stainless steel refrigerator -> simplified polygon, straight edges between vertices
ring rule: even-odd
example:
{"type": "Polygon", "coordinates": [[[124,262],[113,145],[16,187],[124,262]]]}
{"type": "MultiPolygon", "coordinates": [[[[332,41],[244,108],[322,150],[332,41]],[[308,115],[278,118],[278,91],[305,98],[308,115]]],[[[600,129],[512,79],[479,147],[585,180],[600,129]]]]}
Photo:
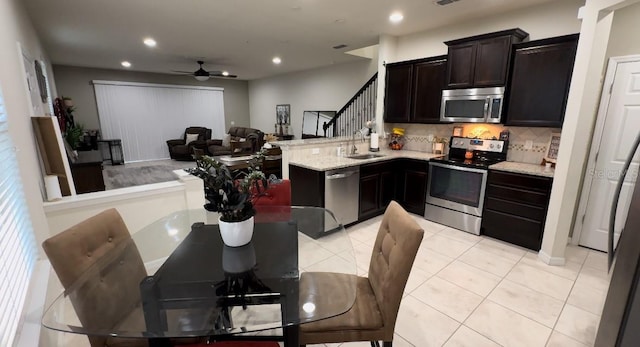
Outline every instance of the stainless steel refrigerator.
{"type": "Polygon", "coordinates": [[[640,280],[640,184],[636,183],[625,225],[621,231],[617,249],[614,250],[614,233],[615,217],[622,184],[629,167],[640,142],[640,134],[627,158],[615,192],[610,215],[608,249],[610,271],[613,264],[613,271],[612,276],[595,342],[595,347],[612,347],[616,346],[633,347],[640,346],[640,291],[638,287],[640,280]]]}

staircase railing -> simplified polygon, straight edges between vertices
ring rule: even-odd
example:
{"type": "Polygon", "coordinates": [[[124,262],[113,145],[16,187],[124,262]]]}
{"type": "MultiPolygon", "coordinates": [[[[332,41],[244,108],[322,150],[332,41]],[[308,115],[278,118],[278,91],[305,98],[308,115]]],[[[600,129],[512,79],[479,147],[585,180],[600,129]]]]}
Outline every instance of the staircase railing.
{"type": "Polygon", "coordinates": [[[324,137],[346,136],[351,135],[355,132],[364,127],[366,122],[375,119],[376,109],[377,83],[377,78],[378,74],[376,73],[364,85],[336,114],[330,121],[323,124],[324,137]]]}

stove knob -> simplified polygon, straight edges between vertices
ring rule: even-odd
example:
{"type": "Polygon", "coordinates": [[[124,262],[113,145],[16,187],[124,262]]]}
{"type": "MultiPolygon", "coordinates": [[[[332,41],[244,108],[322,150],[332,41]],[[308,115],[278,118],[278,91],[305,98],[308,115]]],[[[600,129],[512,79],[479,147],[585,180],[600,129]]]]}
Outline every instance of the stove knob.
{"type": "Polygon", "coordinates": [[[494,144],[490,144],[489,148],[490,147],[492,150],[494,148],[494,144]]]}
{"type": "Polygon", "coordinates": [[[501,150],[502,145],[500,144],[496,144],[496,148],[499,150],[501,150]]]}

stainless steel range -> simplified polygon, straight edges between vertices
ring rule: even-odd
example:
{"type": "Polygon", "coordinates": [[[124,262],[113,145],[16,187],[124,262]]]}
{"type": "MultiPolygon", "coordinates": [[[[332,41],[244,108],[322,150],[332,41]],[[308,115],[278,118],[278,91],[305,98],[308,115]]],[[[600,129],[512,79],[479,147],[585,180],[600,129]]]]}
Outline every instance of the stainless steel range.
{"type": "Polygon", "coordinates": [[[456,137],[451,137],[449,155],[441,158],[432,159],[429,163],[429,173],[425,211],[425,218],[432,221],[471,233],[479,235],[480,230],[485,191],[489,166],[500,161],[505,161],[508,145],[507,141],[497,140],[487,140],[456,137]]]}

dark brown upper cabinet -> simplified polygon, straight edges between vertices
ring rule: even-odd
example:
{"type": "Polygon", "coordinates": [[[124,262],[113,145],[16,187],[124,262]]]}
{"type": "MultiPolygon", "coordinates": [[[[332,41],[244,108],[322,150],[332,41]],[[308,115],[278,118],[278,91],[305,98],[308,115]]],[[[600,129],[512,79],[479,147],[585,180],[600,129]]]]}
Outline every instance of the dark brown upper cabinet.
{"type": "Polygon", "coordinates": [[[429,61],[420,62],[415,64],[413,70],[413,87],[412,110],[410,117],[410,122],[415,123],[440,123],[440,110],[442,98],[442,91],[446,86],[446,75],[447,61],[443,55],[441,58],[429,61]]]}
{"type": "Polygon", "coordinates": [[[515,126],[544,127],[562,127],[576,52],[578,39],[578,34],[575,34],[518,44],[513,46],[513,63],[510,81],[506,99],[505,118],[505,124],[515,126]]]}
{"type": "Polygon", "coordinates": [[[385,107],[384,118],[386,122],[408,122],[411,110],[411,97],[413,68],[413,64],[387,64],[386,69],[386,78],[385,107]]]}
{"type": "Polygon", "coordinates": [[[444,42],[448,47],[447,88],[460,88],[504,86],[507,82],[512,44],[520,42],[529,35],[520,29],[512,29],[503,31],[444,42]]]}
{"type": "Polygon", "coordinates": [[[385,107],[384,118],[385,122],[400,123],[439,123],[442,92],[446,85],[446,56],[435,57],[411,61],[387,64],[385,96],[385,107]]]}

